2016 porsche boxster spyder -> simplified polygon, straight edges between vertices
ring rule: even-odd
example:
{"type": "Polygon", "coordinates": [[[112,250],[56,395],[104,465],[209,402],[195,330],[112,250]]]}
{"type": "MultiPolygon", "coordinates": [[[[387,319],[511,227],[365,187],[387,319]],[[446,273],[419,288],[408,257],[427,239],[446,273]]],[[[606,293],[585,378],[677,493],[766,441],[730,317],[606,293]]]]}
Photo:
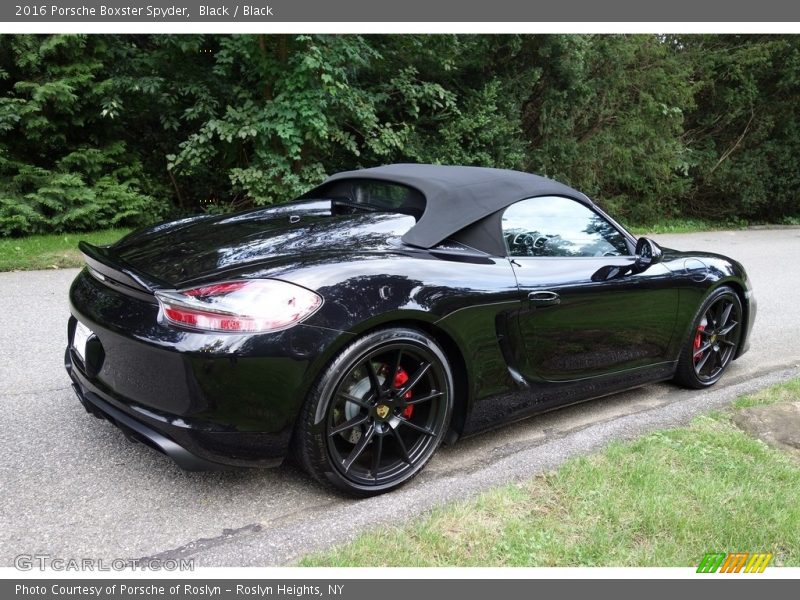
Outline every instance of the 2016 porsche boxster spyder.
{"type": "Polygon", "coordinates": [[[663,249],[647,238],[637,240],[580,192],[546,178],[508,170],[407,164],[336,174],[295,202],[223,216],[199,216],[158,225],[132,233],[108,248],[81,244],[87,265],[72,285],[66,368],[87,411],[115,423],[129,436],[170,455],[183,469],[275,465],[291,454],[315,478],[358,496],[395,489],[419,472],[441,444],[518,418],[668,378],[697,389],[715,384],[732,361],[745,352],[757,307],[743,266],[721,255],[663,249]]]}

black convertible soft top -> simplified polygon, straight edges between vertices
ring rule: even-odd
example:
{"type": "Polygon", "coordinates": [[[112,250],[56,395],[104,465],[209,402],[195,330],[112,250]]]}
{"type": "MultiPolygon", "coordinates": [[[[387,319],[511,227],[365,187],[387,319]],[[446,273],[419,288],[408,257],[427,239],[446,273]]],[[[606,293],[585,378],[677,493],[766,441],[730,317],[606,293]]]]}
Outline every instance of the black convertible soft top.
{"type": "Polygon", "coordinates": [[[587,204],[592,203],[585,195],[565,185],[537,175],[511,170],[478,167],[419,164],[394,164],[379,167],[336,173],[305,195],[306,198],[322,198],[344,180],[374,180],[401,184],[417,190],[424,198],[424,210],[416,223],[402,238],[404,243],[423,248],[431,248],[471,226],[476,225],[484,232],[474,232],[485,241],[481,246],[487,247],[502,243],[499,230],[493,235],[494,243],[487,239],[486,228],[481,226],[490,216],[518,201],[530,197],[553,195],[566,196],[587,204]]]}

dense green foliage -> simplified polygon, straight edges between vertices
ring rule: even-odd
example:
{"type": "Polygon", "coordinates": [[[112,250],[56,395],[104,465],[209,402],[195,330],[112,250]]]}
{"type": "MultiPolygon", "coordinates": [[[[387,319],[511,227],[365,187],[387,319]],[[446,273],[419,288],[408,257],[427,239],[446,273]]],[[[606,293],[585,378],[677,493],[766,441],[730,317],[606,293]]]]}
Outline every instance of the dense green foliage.
{"type": "Polygon", "coordinates": [[[0,102],[0,235],[32,232],[82,230],[146,221],[164,214],[168,207],[167,195],[159,191],[156,178],[146,172],[137,156],[138,152],[126,143],[123,123],[112,118],[109,98],[115,83],[108,64],[114,61],[114,45],[99,37],[65,37],[3,36],[0,40],[0,75],[3,94],[0,102]]]}
{"type": "Polygon", "coordinates": [[[793,36],[514,35],[290,36],[27,36],[0,36],[0,236],[136,225],[168,216],[207,210],[214,211],[289,200],[337,170],[402,161],[486,165],[517,168],[554,177],[584,190],[631,224],[683,217],[707,220],[779,220],[800,216],[800,38],[793,36]]]}

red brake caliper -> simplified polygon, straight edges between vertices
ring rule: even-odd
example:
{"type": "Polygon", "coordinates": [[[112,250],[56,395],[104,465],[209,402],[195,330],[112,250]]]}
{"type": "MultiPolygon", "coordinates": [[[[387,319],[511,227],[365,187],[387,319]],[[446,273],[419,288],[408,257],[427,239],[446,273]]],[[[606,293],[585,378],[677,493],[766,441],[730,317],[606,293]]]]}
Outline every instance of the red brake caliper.
{"type": "Polygon", "coordinates": [[[705,317],[699,326],[698,326],[696,335],[694,340],[693,347],[693,353],[694,361],[696,362],[699,360],[700,356],[695,355],[702,345],[702,333],[705,329],[707,322],[705,317]]]}
{"type": "MultiPolygon", "coordinates": [[[[393,382],[393,387],[396,389],[403,387],[409,379],[408,375],[402,367],[399,367],[393,382]]],[[[402,414],[404,418],[408,419],[412,416],[414,407],[413,405],[405,408],[402,414]]],[[[408,391],[403,397],[407,400],[412,398],[412,392],[408,391]]]]}

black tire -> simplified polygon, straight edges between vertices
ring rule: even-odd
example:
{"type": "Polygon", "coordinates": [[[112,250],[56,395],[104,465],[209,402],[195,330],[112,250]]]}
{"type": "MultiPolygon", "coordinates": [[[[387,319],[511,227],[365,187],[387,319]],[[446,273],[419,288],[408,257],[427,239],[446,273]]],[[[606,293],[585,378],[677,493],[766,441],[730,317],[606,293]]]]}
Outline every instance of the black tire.
{"type": "Polygon", "coordinates": [[[694,389],[700,389],[712,386],[720,379],[736,355],[741,340],[743,311],[740,298],[733,289],[727,286],[722,286],[712,292],[703,303],[694,318],[688,337],[683,344],[674,380],[677,384],[694,389]]]}
{"type": "Polygon", "coordinates": [[[391,328],[368,333],[342,350],[324,370],[305,402],[295,430],[294,449],[299,464],[317,480],[355,496],[366,497],[390,491],[406,483],[419,473],[441,444],[449,425],[452,408],[453,377],[445,354],[435,341],[421,331],[405,328],[391,328]]]}

